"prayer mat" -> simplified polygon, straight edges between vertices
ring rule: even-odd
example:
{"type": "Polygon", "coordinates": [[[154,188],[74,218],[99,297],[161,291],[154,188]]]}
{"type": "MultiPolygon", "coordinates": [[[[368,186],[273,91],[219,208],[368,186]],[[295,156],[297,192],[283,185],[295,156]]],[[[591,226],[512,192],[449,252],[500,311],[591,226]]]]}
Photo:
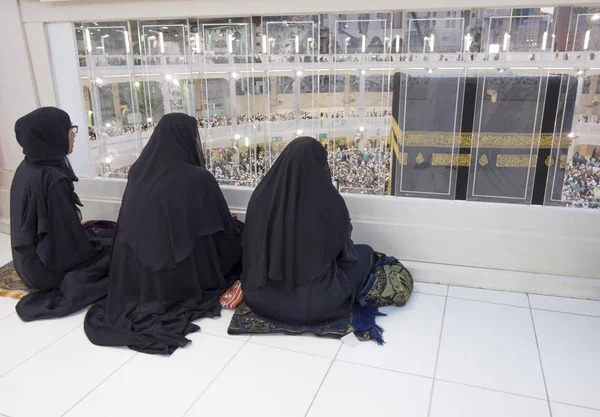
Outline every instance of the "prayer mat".
{"type": "Polygon", "coordinates": [[[379,312],[375,306],[363,306],[355,304],[353,310],[348,315],[335,320],[313,325],[296,325],[284,323],[279,321],[262,317],[251,310],[243,301],[236,309],[229,326],[228,333],[232,335],[247,334],[268,334],[277,333],[291,335],[298,335],[307,333],[322,337],[339,339],[350,333],[354,333],[357,338],[362,341],[373,340],[379,344],[383,344],[382,333],[383,329],[375,323],[375,317],[386,315],[379,312]]]}
{"type": "Polygon", "coordinates": [[[15,269],[12,261],[0,268],[0,297],[7,297],[15,299],[20,299],[31,292],[35,290],[27,286],[18,275],[15,269]]]}

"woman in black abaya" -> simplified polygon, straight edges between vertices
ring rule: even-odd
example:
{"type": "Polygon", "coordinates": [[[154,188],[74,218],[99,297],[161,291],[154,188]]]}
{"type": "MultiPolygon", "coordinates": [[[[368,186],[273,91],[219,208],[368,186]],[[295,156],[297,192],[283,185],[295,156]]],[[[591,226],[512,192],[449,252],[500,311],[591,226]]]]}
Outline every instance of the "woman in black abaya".
{"type": "Polygon", "coordinates": [[[27,321],[68,315],[106,296],[111,239],[99,239],[93,232],[84,230],[81,224],[80,202],[74,191],[74,183],[77,179],[66,157],[73,149],[75,130],[67,113],[57,108],[48,107],[38,109],[19,119],[15,126],[16,137],[26,156],[15,172],[10,192],[11,242],[15,270],[24,282],[38,291],[25,296],[16,306],[16,311],[23,320],[27,321]]]}
{"type": "Polygon", "coordinates": [[[362,340],[371,339],[383,344],[382,330],[375,322],[379,306],[403,306],[411,295],[413,282],[410,274],[396,259],[374,251],[368,245],[354,245],[351,239],[352,226],[345,202],[333,185],[325,148],[314,138],[302,137],[292,141],[284,150],[255,190],[248,205],[243,242],[243,275],[241,280],[245,305],[235,313],[229,332],[233,334],[283,332],[296,334],[308,331],[318,334],[339,334],[340,324],[362,340]],[[327,331],[328,322],[332,327],[327,331]]]}
{"type": "Polygon", "coordinates": [[[107,299],[91,307],[86,316],[84,328],[88,337],[94,344],[109,346],[127,346],[140,352],[169,354],[188,343],[185,335],[200,329],[192,321],[204,317],[219,316],[221,307],[218,298],[241,274],[241,242],[242,224],[233,219],[218,184],[210,172],[206,170],[195,119],[183,114],[170,114],[163,117],[136,163],[131,169],[119,216],[119,223],[114,242],[110,272],[110,283],[107,299]]]}
{"type": "Polygon", "coordinates": [[[265,317],[292,324],[316,324],[348,315],[359,295],[363,281],[371,271],[374,254],[372,247],[364,245],[354,245],[351,239],[352,228],[348,211],[344,201],[333,185],[327,161],[327,153],[323,145],[313,138],[304,137],[293,140],[284,150],[255,190],[249,203],[245,223],[242,285],[245,303],[255,312],[265,317]]]}

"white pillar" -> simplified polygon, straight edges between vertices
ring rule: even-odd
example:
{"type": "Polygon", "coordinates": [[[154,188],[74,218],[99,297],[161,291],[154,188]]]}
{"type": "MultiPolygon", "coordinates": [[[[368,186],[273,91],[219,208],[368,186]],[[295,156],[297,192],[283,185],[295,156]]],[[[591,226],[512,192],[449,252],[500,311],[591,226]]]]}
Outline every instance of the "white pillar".
{"type": "Polygon", "coordinates": [[[68,113],[73,125],[79,125],[79,133],[76,138],[74,150],[69,159],[76,174],[81,177],[92,177],[94,172],[90,155],[87,131],[88,127],[78,63],[77,48],[74,28],[72,23],[49,23],[47,27],[48,41],[53,71],[57,106],[68,113]]]}
{"type": "Polygon", "coordinates": [[[365,116],[366,118],[365,109],[365,91],[366,79],[366,75],[361,72],[359,82],[359,122],[360,126],[365,126],[365,116]]]}
{"type": "Polygon", "coordinates": [[[232,121],[232,129],[234,133],[237,133],[237,112],[236,89],[236,79],[231,73],[229,76],[229,89],[230,113],[232,121]]]}
{"type": "Polygon", "coordinates": [[[34,110],[38,105],[37,94],[33,75],[30,66],[25,38],[19,15],[19,6],[17,0],[3,0],[0,6],[0,36],[2,40],[2,50],[0,60],[0,168],[15,170],[23,159],[22,149],[15,138],[14,125],[17,119],[34,110]]]}
{"type": "Polygon", "coordinates": [[[38,94],[40,106],[56,106],[56,94],[54,88],[54,82],[52,72],[52,67],[48,45],[45,23],[35,22],[33,23],[25,23],[23,26],[25,31],[31,64],[35,80],[36,87],[38,94]]]}
{"type": "MultiPolygon", "coordinates": [[[[164,115],[171,113],[170,98],[171,98],[170,85],[170,81],[166,79],[166,74],[163,72],[161,73],[162,83],[163,103],[164,115]]],[[[164,65],[163,68],[164,70],[164,65]]]]}
{"type": "Polygon", "coordinates": [[[300,130],[302,129],[301,122],[301,72],[295,72],[294,77],[294,89],[295,99],[294,104],[295,113],[296,131],[300,130]]]}

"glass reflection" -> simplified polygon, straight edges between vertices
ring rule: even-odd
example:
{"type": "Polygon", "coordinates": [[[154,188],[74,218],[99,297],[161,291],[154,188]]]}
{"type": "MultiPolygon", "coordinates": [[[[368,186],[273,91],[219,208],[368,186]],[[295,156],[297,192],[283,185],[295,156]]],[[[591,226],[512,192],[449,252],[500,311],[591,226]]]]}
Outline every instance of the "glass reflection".
{"type": "Polygon", "coordinates": [[[600,112],[594,102],[598,94],[599,8],[590,6],[504,9],[397,11],[389,13],[342,13],[203,19],[146,20],[75,24],[84,108],[88,118],[88,139],[98,175],[124,177],[163,114],[180,111],[196,117],[210,168],[221,184],[252,186],[259,182],[286,144],[301,134],[317,137],[330,152],[331,169],[343,192],[499,201],[595,207],[597,155],[600,112]],[[484,153],[489,163],[479,163],[484,153]]]}

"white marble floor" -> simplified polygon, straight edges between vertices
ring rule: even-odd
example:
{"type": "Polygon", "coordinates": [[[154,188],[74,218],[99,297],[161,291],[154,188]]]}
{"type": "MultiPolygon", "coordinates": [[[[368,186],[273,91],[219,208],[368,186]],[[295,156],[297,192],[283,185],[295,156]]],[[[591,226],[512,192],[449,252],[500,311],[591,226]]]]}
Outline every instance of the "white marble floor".
{"type": "MultiPolygon", "coordinates": [[[[370,342],[351,347],[338,341],[305,336],[227,336],[226,329],[232,313],[224,310],[222,318],[199,320],[202,331],[189,336],[193,343],[167,357],[140,354],[124,348],[101,348],[88,343],[82,328],[83,312],[61,319],[23,324],[14,312],[15,301],[0,297],[0,415],[12,417],[95,416],[191,417],[223,415],[268,417],[323,416],[484,417],[600,417],[600,302],[417,283],[414,294],[405,308],[387,308],[379,323],[385,328],[385,346],[370,342]]],[[[0,234],[0,262],[10,261],[8,237],[0,234]]]]}

